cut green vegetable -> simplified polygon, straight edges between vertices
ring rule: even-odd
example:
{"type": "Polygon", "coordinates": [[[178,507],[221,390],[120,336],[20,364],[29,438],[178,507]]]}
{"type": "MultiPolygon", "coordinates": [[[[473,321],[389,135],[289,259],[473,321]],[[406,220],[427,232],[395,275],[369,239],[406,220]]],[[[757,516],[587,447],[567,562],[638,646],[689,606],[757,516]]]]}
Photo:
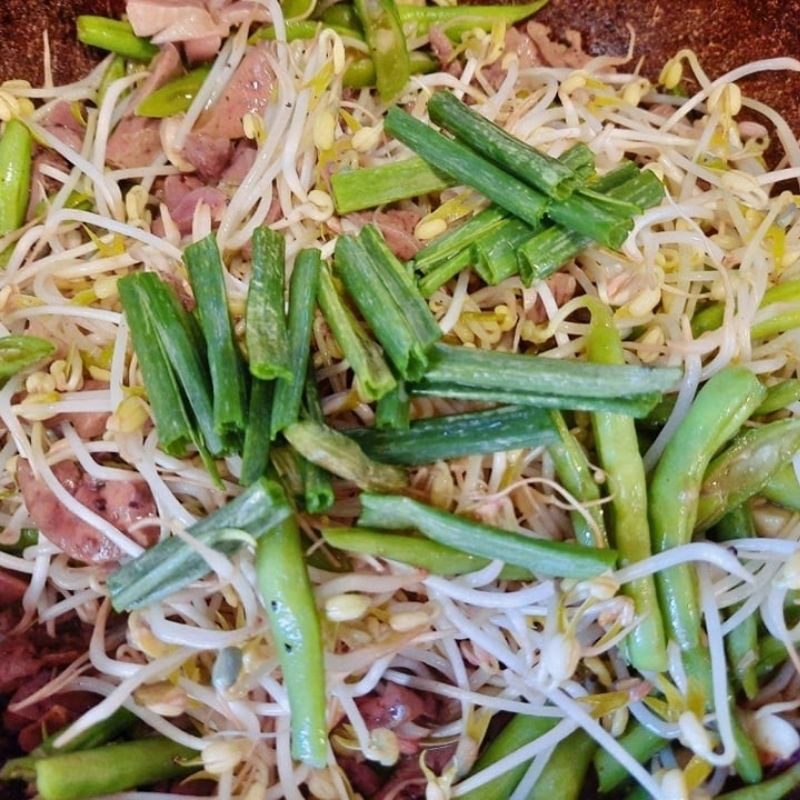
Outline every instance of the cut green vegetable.
{"type": "Polygon", "coordinates": [[[150,62],[160,50],[147,39],[137,36],[129,22],[100,16],[82,15],[76,18],[77,38],[84,44],[108,51],[136,61],[150,62]]]}

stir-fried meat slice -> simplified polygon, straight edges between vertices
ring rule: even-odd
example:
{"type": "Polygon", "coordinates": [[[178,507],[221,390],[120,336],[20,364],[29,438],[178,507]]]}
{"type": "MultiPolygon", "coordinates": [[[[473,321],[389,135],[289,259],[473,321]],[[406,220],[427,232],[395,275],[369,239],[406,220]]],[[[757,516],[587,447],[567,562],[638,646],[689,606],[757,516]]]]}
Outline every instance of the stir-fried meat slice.
{"type": "Polygon", "coordinates": [[[8,606],[18,602],[22,599],[28,584],[23,580],[15,575],[5,570],[0,569],[0,606],[8,606]]]}
{"type": "MultiPolygon", "coordinates": [[[[57,415],[45,421],[45,427],[54,427],[64,422],[69,422],[74,428],[80,439],[89,440],[99,438],[106,431],[106,423],[111,415],[107,412],[65,412],[57,415]]],[[[86,391],[107,389],[109,383],[92,379],[86,379],[82,390],[86,391]]]]}
{"type": "Polygon", "coordinates": [[[431,695],[413,690],[392,682],[386,682],[380,686],[378,690],[357,700],[358,707],[368,728],[395,728],[407,722],[412,722],[423,716],[431,719],[437,714],[436,701],[431,695]]]}
{"type": "MultiPolygon", "coordinates": [[[[85,473],[76,462],[64,461],[55,465],[52,470],[63,487],[78,501],[145,547],[155,544],[158,533],[157,525],[137,526],[137,522],[156,516],[156,506],[147,484],[140,480],[97,481],[85,473]]],[[[41,478],[35,477],[29,463],[23,460],[19,463],[18,480],[26,507],[34,523],[44,535],[71,557],[84,562],[97,563],[117,561],[121,555],[118,548],[97,530],[65,508],[41,478]]]]}

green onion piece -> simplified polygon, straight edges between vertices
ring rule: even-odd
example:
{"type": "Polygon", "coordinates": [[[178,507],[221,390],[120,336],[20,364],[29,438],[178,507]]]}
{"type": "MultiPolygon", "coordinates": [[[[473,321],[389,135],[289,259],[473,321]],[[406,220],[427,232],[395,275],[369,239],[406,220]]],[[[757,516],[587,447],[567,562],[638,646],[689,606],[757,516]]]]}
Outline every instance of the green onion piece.
{"type": "Polygon", "coordinates": [[[313,421],[307,420],[290,426],[284,430],[284,436],[294,449],[307,459],[337,476],[353,482],[365,491],[402,491],[407,485],[407,476],[403,470],[371,460],[354,441],[338,431],[313,421]]]}
{"type": "Polygon", "coordinates": [[[581,579],[593,577],[616,566],[617,554],[612,550],[591,548],[564,542],[537,539],[486,525],[430,507],[406,497],[365,493],[361,496],[362,514],[358,521],[359,526],[395,529],[416,529],[429,538],[442,544],[490,559],[496,559],[525,568],[535,574],[553,577],[581,579]]]}
{"type": "Polygon", "coordinates": [[[448,382],[435,383],[424,380],[408,386],[412,395],[467,400],[504,405],[532,406],[544,409],[556,409],[578,411],[605,411],[628,415],[634,418],[646,417],[658,402],[661,396],[658,392],[645,393],[616,398],[560,394],[538,394],[522,391],[507,391],[491,387],[483,388],[448,382]]]}
{"type": "MultiPolygon", "coordinates": [[[[357,58],[349,62],[342,77],[342,85],[347,88],[362,88],[376,85],[377,77],[374,61],[370,58],[357,58]]],[[[409,55],[409,64],[410,74],[428,74],[436,71],[439,67],[439,62],[424,52],[412,51],[409,55]]]]}
{"type": "Polygon", "coordinates": [[[793,464],[787,464],[775,473],[761,490],[760,494],[771,502],[793,511],[800,511],[800,486],[793,464]]]}
{"type": "MultiPolygon", "coordinates": [[[[163,540],[110,575],[107,581],[113,607],[119,611],[142,608],[176,592],[207,574],[211,570],[204,558],[185,541],[175,535],[163,540]]],[[[260,478],[222,508],[187,528],[187,534],[202,543],[229,556],[241,547],[242,539],[229,535],[231,530],[242,531],[257,539],[288,517],[292,512],[282,488],[271,480],[260,478]]]]}
{"type": "Polygon", "coordinates": [[[33,138],[27,127],[19,119],[13,118],[6,122],[0,141],[0,236],[14,231],[24,223],[30,194],[30,186],[32,159],[33,138]]]}
{"type": "Polygon", "coordinates": [[[276,382],[271,419],[271,435],[273,439],[284,428],[299,418],[305,378],[310,355],[310,346],[316,301],[322,270],[320,252],[316,249],[305,249],[298,254],[290,280],[288,316],[288,333],[290,360],[292,371],[288,378],[280,378],[276,382]]]}
{"type": "Polygon", "coordinates": [[[428,102],[428,110],[432,121],[448,130],[481,156],[493,162],[514,176],[556,200],[566,200],[580,184],[574,172],[557,159],[539,151],[504,130],[476,112],[449,91],[438,91],[433,93],[428,102]]]}
{"type": "Polygon", "coordinates": [[[375,416],[375,427],[380,430],[408,430],[410,422],[410,398],[403,381],[398,381],[397,386],[377,401],[375,416]]]}
{"type": "Polygon", "coordinates": [[[271,417],[275,387],[275,382],[253,378],[251,382],[247,426],[244,433],[240,482],[244,486],[248,486],[266,473],[269,461],[271,442],[271,417]]]}
{"type": "Polygon", "coordinates": [[[210,71],[210,66],[204,65],[192,70],[186,74],[169,81],[144,99],[134,111],[137,116],[152,118],[165,118],[185,112],[190,106],[210,71]]]}
{"type": "Polygon", "coordinates": [[[601,496],[600,488],[594,476],[594,471],[583,448],[569,429],[561,413],[552,410],[552,421],[558,438],[555,443],[548,445],[548,452],[553,462],[559,480],[563,487],[585,507],[592,522],[587,521],[582,513],[571,511],[570,515],[576,540],[582,545],[605,547],[608,543],[602,509],[599,503],[601,496]]]}
{"type": "Polygon", "coordinates": [[[437,344],[433,349],[432,365],[424,379],[430,384],[456,384],[481,388],[496,388],[503,391],[559,396],[563,395],[613,399],[647,393],[673,390],[680,380],[681,372],[676,368],[658,368],[623,365],[600,365],[530,355],[491,351],[437,344]]]}
{"type": "Polygon", "coordinates": [[[607,210],[605,206],[578,192],[564,200],[551,205],[546,213],[555,222],[571,230],[589,237],[607,247],[617,249],[621,246],[633,226],[632,218],[620,216],[607,210]]]}
{"type": "Polygon", "coordinates": [[[452,228],[423,248],[415,254],[414,262],[415,268],[422,273],[427,273],[453,257],[461,254],[472,245],[506,225],[510,217],[505,210],[495,205],[490,205],[456,228],[452,228]]]}
{"type": "MultiPolygon", "coordinates": [[[[303,484],[304,506],[309,513],[318,514],[328,510],[333,505],[335,498],[330,474],[326,470],[304,458],[300,460],[300,471],[303,484]]],[[[318,425],[324,425],[325,422],[315,375],[313,367],[309,365],[306,378],[304,393],[305,417],[318,425]]]]}
{"type": "MultiPolygon", "coordinates": [[[[638,763],[646,763],[667,744],[666,740],[652,732],[637,722],[633,722],[625,733],[618,740],[619,745],[630,754],[638,763]]],[[[599,749],[594,757],[594,765],[597,773],[600,793],[606,794],[617,788],[629,778],[628,770],[605,750],[599,749]]]]}
{"type": "Polygon", "coordinates": [[[375,69],[377,90],[381,100],[385,102],[392,101],[405,87],[410,75],[410,66],[409,53],[402,27],[394,0],[355,0],[354,8],[360,20],[375,69]]]}
{"type": "Polygon", "coordinates": [[[463,269],[470,266],[474,260],[474,254],[472,248],[468,247],[460,253],[445,261],[441,262],[422,277],[418,284],[420,294],[426,298],[431,296],[435,291],[454,277],[463,269]]]}
{"type": "Polygon", "coordinates": [[[473,245],[475,270],[486,284],[495,285],[518,273],[522,265],[519,256],[519,248],[535,234],[535,230],[525,223],[515,219],[509,219],[505,225],[499,227],[492,233],[473,245]]]}
{"type": "Polygon", "coordinates": [[[214,428],[221,435],[243,431],[246,423],[245,388],[241,357],[235,341],[228,307],[223,265],[214,235],[210,233],[206,238],[187,247],[184,254],[190,281],[195,298],[201,327],[206,340],[213,391],[213,402],[214,428]]]}
{"type": "MultiPolygon", "coordinates": [[[[589,181],[594,174],[595,164],[595,157],[593,151],[585,144],[581,142],[572,146],[558,157],[558,160],[565,166],[571,169],[576,175],[580,182],[589,181]]],[[[636,172],[638,170],[632,162],[629,162],[636,172]]]]}
{"type": "Polygon", "coordinates": [[[754,413],[757,416],[771,414],[784,409],[789,405],[800,400],[800,380],[796,379],[786,379],[775,385],[768,387],[766,397],[762,404],[758,407],[754,413]]]}
{"type": "Polygon", "coordinates": [[[747,429],[710,463],[703,479],[697,511],[696,530],[703,531],[720,520],[730,511],[760,492],[778,470],[790,462],[800,449],[800,419],[786,419],[755,428],[747,429]]]}
{"type": "Polygon", "coordinates": [[[328,763],[328,745],[326,711],[325,670],[321,626],[304,558],[299,529],[294,516],[287,516],[271,534],[260,539],[256,552],[256,568],[258,588],[269,618],[288,696],[291,715],[291,749],[293,758],[316,768],[323,768],[328,763]]]}
{"type": "Polygon", "coordinates": [[[433,169],[419,156],[403,160],[361,169],[347,169],[336,172],[331,178],[332,193],[337,213],[344,214],[396,201],[440,191],[454,182],[433,169]]]}
{"type": "Polygon", "coordinates": [[[335,265],[337,274],[395,368],[405,379],[418,379],[428,367],[427,345],[418,339],[401,307],[395,302],[391,292],[382,279],[380,264],[375,263],[365,248],[361,239],[343,235],[337,239],[335,250],[335,265]]]}
{"type": "Polygon", "coordinates": [[[347,431],[347,435],[357,442],[368,456],[383,463],[406,465],[430,464],[436,461],[476,454],[484,454],[547,445],[556,441],[557,435],[548,412],[540,409],[528,407],[508,407],[414,421],[407,430],[381,430],[364,428],[347,431]]]}
{"type": "Polygon", "coordinates": [[[173,291],[153,272],[138,272],[122,278],[120,282],[135,287],[143,313],[148,315],[162,349],[183,392],[183,396],[194,417],[206,448],[214,455],[221,455],[226,449],[224,443],[215,430],[210,378],[205,353],[205,346],[194,319],[185,309],[173,291]]]}
{"type": "Polygon", "coordinates": [[[101,16],[81,15],[76,18],[77,38],[84,44],[102,49],[136,61],[148,62],[159,52],[159,48],[153,44],[147,39],[136,36],[130,23],[101,16]]]}
{"type": "Polygon", "coordinates": [[[396,386],[396,382],[384,358],[380,347],[369,338],[341,297],[329,269],[324,266],[321,271],[318,299],[323,315],[336,341],[357,378],[359,394],[367,401],[377,400],[396,386]]]}
{"type": "MultiPolygon", "coordinates": [[[[328,544],[339,549],[380,557],[423,569],[435,575],[447,576],[464,574],[476,571],[490,565],[490,560],[417,536],[406,534],[395,534],[363,528],[329,528],[321,530],[323,537],[328,544]]],[[[532,577],[529,571],[512,565],[504,567],[499,577],[504,580],[528,580],[532,577]]]]}
{"type": "Polygon", "coordinates": [[[371,260],[376,277],[380,279],[390,294],[393,302],[405,314],[407,323],[415,337],[422,347],[426,349],[441,338],[441,331],[427,304],[420,294],[410,272],[404,266],[394,255],[375,226],[367,225],[361,231],[358,238],[371,260]]]}
{"type": "Polygon", "coordinates": [[[10,335],[0,337],[0,380],[6,379],[52,354],[55,350],[55,345],[48,340],[38,337],[26,335],[10,335]]]}
{"type": "Polygon", "coordinates": [[[495,24],[502,23],[511,26],[536,14],[549,0],[536,0],[536,2],[519,5],[507,5],[485,6],[477,5],[429,6],[406,4],[398,4],[397,9],[404,28],[413,36],[426,36],[433,25],[440,28],[455,42],[460,42],[462,35],[476,29],[490,31],[495,24]]]}
{"type": "Polygon", "coordinates": [[[252,273],[248,290],[245,321],[246,325],[246,340],[251,374],[261,379],[266,380],[277,377],[290,378],[292,373],[285,307],[285,243],[282,235],[265,227],[258,227],[252,235],[252,273]]]}
{"type": "MultiPolygon", "coordinates": [[[[540,717],[524,714],[515,714],[496,736],[492,738],[470,772],[470,776],[480,772],[544,735],[554,728],[559,720],[552,717],[540,717]]],[[[475,789],[462,795],[462,800],[506,800],[510,797],[530,766],[530,761],[526,761],[504,772],[494,779],[475,789]]]]}
{"type": "Polygon", "coordinates": [[[44,800],[78,800],[117,793],[165,780],[181,777],[196,771],[196,767],[186,766],[185,762],[198,758],[197,752],[164,737],[155,737],[108,745],[89,750],[51,756],[37,760],[35,764],[37,796],[44,800]]]}
{"type": "Polygon", "coordinates": [[[451,140],[397,107],[391,107],[387,113],[384,125],[387,132],[405,144],[441,172],[459,182],[472,187],[512,214],[533,226],[537,225],[545,211],[547,204],[546,197],[477,154],[467,146],[456,140],[451,140]]]}
{"type": "Polygon", "coordinates": [[[179,456],[184,454],[187,446],[198,439],[191,422],[174,372],[147,307],[148,300],[137,281],[131,279],[133,275],[121,279],[117,284],[121,302],[130,330],[133,347],[136,354],[150,405],[152,410],[160,445],[169,454],[179,456]]]}

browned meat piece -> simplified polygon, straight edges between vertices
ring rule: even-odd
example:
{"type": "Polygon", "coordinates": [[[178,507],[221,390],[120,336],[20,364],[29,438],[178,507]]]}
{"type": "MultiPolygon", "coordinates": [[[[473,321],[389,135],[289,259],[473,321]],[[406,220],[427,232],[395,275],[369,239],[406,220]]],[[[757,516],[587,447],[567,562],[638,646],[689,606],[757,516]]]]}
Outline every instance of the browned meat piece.
{"type": "Polygon", "coordinates": [[[416,691],[392,682],[385,682],[377,691],[358,699],[357,704],[368,728],[395,728],[406,722],[412,722],[423,716],[431,719],[435,716],[437,708],[435,699],[427,693],[416,691]]]}
{"type": "Polygon", "coordinates": [[[193,219],[196,208],[201,203],[208,205],[211,211],[211,217],[213,221],[220,221],[225,208],[226,196],[222,191],[216,188],[204,185],[200,180],[192,176],[180,176],[172,175],[167,177],[164,183],[164,201],[170,213],[171,218],[183,235],[191,232],[193,219]]]}
{"type": "Polygon", "coordinates": [[[202,133],[192,132],[187,137],[182,150],[182,155],[195,169],[200,177],[205,181],[217,181],[223,173],[233,157],[234,148],[230,139],[218,137],[212,137],[202,133]]]}
{"type": "MultiPolygon", "coordinates": [[[[76,462],[64,461],[55,465],[52,470],[61,484],[78,501],[118,528],[146,548],[156,542],[158,531],[157,526],[135,527],[141,520],[156,516],[156,507],[149,489],[142,480],[96,481],[86,474],[76,462]]],[[[27,509],[34,523],[44,535],[74,559],[90,563],[101,563],[117,561],[122,556],[118,548],[93,527],[80,519],[65,508],[41,479],[34,477],[30,464],[23,460],[19,463],[18,480],[27,509]]]]}
{"type": "Polygon", "coordinates": [[[262,113],[270,99],[275,79],[268,61],[268,45],[263,44],[250,49],[233,75],[220,99],[207,111],[201,116],[194,131],[212,138],[239,139],[244,136],[242,120],[246,112],[262,113]]]}
{"type": "MultiPolygon", "coordinates": [[[[73,425],[78,435],[84,440],[100,438],[106,429],[106,424],[111,414],[105,412],[69,412],[56,415],[45,422],[46,427],[54,427],[63,422],[68,422],[73,425]]],[[[106,389],[108,386],[107,382],[89,379],[84,381],[84,391],[106,389]]]]}
{"type": "Polygon", "coordinates": [[[6,570],[0,568],[0,606],[9,606],[19,602],[22,598],[27,588],[26,581],[6,570]]]}
{"type": "Polygon", "coordinates": [[[397,257],[402,260],[412,259],[420,247],[420,243],[414,236],[414,230],[422,215],[418,211],[402,209],[391,209],[384,212],[379,211],[349,214],[347,218],[359,225],[373,224],[378,227],[385,239],[388,246],[397,257]]]}

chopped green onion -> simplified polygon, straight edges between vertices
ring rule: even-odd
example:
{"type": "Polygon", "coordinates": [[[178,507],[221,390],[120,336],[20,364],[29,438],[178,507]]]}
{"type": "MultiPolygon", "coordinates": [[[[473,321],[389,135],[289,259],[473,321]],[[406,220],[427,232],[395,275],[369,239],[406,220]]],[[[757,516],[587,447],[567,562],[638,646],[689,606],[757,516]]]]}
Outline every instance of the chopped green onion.
{"type": "Polygon", "coordinates": [[[175,294],[154,272],[140,272],[124,277],[121,282],[134,287],[138,293],[141,310],[148,315],[162,349],[182,390],[185,401],[193,414],[206,447],[213,455],[221,455],[225,449],[224,443],[215,430],[210,378],[205,353],[205,346],[194,319],[184,308],[175,294]]]}
{"type": "Polygon", "coordinates": [[[473,261],[475,270],[486,284],[495,285],[516,274],[520,269],[519,248],[537,232],[524,222],[512,218],[486,237],[473,245],[474,257],[473,261]]]}
{"type": "Polygon", "coordinates": [[[30,193],[33,141],[33,137],[26,125],[15,117],[6,122],[0,141],[0,236],[12,232],[21,226],[25,220],[30,193]]]}
{"type": "MultiPolygon", "coordinates": [[[[330,475],[326,470],[305,458],[301,458],[300,467],[300,472],[303,484],[304,507],[309,513],[318,514],[328,510],[333,505],[335,498],[330,475]]],[[[304,393],[304,399],[305,417],[315,423],[324,426],[324,417],[315,375],[313,367],[309,365],[306,378],[304,393]]]]}
{"type": "Polygon", "coordinates": [[[271,416],[276,382],[253,378],[251,382],[247,426],[244,433],[244,440],[242,445],[240,483],[244,486],[248,486],[266,473],[269,461],[271,442],[271,416]]]}
{"type": "MultiPolygon", "coordinates": [[[[339,549],[388,559],[426,570],[432,574],[446,576],[466,574],[484,568],[491,563],[489,559],[476,556],[422,537],[406,534],[392,534],[385,531],[371,530],[363,528],[329,528],[321,530],[323,537],[327,543],[339,549]]],[[[512,565],[504,567],[498,578],[504,580],[527,580],[532,577],[529,571],[512,565]]]]}
{"type": "MultiPolygon", "coordinates": [[[[142,608],[176,592],[207,574],[211,570],[203,556],[188,543],[177,536],[169,536],[110,575],[107,582],[113,606],[118,611],[142,608]]],[[[231,530],[243,531],[257,540],[293,513],[279,484],[261,477],[223,507],[189,527],[186,533],[197,541],[229,556],[241,547],[242,538],[229,535],[231,530]]]]}
{"type": "Polygon", "coordinates": [[[284,436],[296,451],[309,461],[344,479],[352,481],[364,491],[402,491],[407,485],[407,476],[403,470],[371,460],[355,442],[343,434],[317,422],[307,420],[290,426],[284,430],[284,436]]]}
{"type": "Polygon", "coordinates": [[[391,107],[387,113],[384,125],[387,132],[408,146],[438,170],[459,182],[472,187],[508,211],[531,225],[537,225],[545,211],[547,204],[546,197],[477,154],[470,148],[459,141],[450,139],[397,107],[391,107]]]}
{"type": "Polygon", "coordinates": [[[543,540],[489,526],[430,507],[406,497],[365,493],[361,496],[362,514],[358,521],[359,526],[393,529],[416,529],[429,538],[440,543],[485,558],[496,559],[525,568],[535,574],[552,577],[581,579],[593,577],[615,567],[617,558],[616,552],[609,549],[598,549],[559,541],[543,540]]]}
{"type": "Polygon", "coordinates": [[[473,150],[526,183],[556,200],[565,200],[581,183],[573,171],[559,160],[537,150],[504,130],[476,112],[449,91],[438,91],[433,93],[428,102],[428,111],[432,121],[448,130],[473,150]]]}
{"type": "Polygon", "coordinates": [[[265,380],[277,377],[290,378],[292,371],[289,348],[289,341],[285,311],[285,242],[281,234],[264,227],[258,227],[252,235],[252,271],[248,291],[245,320],[246,326],[246,339],[250,372],[258,378],[265,380]]]}
{"type": "Polygon", "coordinates": [[[117,285],[121,302],[130,330],[133,347],[136,354],[150,405],[152,410],[160,445],[168,454],[179,456],[184,454],[187,446],[198,439],[187,412],[179,386],[151,315],[147,309],[147,298],[137,281],[130,279],[135,276],[128,276],[119,280],[117,285]]]}
{"type": "Polygon", "coordinates": [[[322,269],[320,253],[318,249],[305,249],[298,254],[290,280],[288,318],[288,333],[291,373],[288,378],[280,378],[276,382],[271,419],[271,435],[273,439],[283,428],[299,419],[305,377],[310,355],[310,346],[315,307],[322,269]]]}
{"type": "Polygon", "coordinates": [[[48,340],[38,337],[26,335],[10,335],[0,337],[0,380],[6,379],[45,358],[55,352],[55,345],[48,340]]]}
{"type": "Polygon", "coordinates": [[[168,82],[142,100],[134,111],[137,116],[152,118],[163,118],[173,116],[187,111],[210,71],[210,66],[204,65],[168,82]]]}
{"type": "Polygon", "coordinates": [[[365,428],[348,430],[346,434],[358,443],[367,455],[383,463],[406,465],[430,464],[436,461],[476,454],[485,454],[552,444],[558,437],[547,411],[529,407],[506,407],[501,408],[414,421],[407,430],[382,430],[365,428]]]}
{"type": "Polygon", "coordinates": [[[468,247],[460,253],[445,261],[440,262],[420,279],[418,286],[421,295],[426,298],[431,296],[435,291],[473,263],[474,259],[474,253],[472,248],[468,247]]]}
{"type": "Polygon", "coordinates": [[[392,101],[405,87],[410,74],[409,52],[394,0],[355,0],[354,7],[362,26],[375,70],[377,90],[381,100],[385,102],[392,101]]]}
{"type": "Polygon", "coordinates": [[[213,391],[213,406],[214,428],[221,435],[243,431],[246,424],[246,411],[245,388],[241,357],[235,341],[227,301],[224,273],[225,269],[213,234],[209,234],[206,238],[187,247],[184,256],[197,306],[200,323],[206,341],[213,391]]]}
{"type": "Polygon", "coordinates": [[[147,39],[137,36],[129,22],[100,16],[82,15],[76,18],[77,38],[84,44],[102,49],[136,61],[149,62],[160,50],[147,39]]]}
{"type": "Polygon", "coordinates": [[[321,272],[318,299],[324,317],[337,343],[355,374],[361,396],[368,401],[377,400],[395,387],[396,382],[384,358],[380,347],[369,338],[341,297],[329,269],[324,266],[321,272]]]}
{"type": "Polygon", "coordinates": [[[403,381],[398,381],[395,388],[377,401],[375,419],[375,427],[380,430],[405,430],[409,428],[410,410],[410,398],[403,381]]]}
{"type": "Polygon", "coordinates": [[[440,191],[452,185],[452,181],[435,170],[418,156],[362,169],[344,169],[333,174],[331,178],[332,193],[337,213],[346,214],[396,201],[440,191]]]}

